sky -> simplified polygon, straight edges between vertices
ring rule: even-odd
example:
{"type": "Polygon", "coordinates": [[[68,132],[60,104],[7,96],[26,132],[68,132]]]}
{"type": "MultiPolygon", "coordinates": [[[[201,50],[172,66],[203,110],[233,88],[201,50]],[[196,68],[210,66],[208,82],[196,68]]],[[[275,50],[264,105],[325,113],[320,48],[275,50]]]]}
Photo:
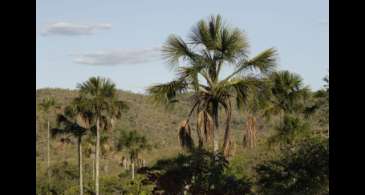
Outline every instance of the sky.
{"type": "Polygon", "coordinates": [[[244,31],[250,44],[250,57],[263,50],[273,47],[278,50],[278,69],[291,71],[301,75],[305,84],[314,90],[320,89],[324,83],[322,79],[328,74],[329,66],[329,37],[328,22],[329,6],[328,0],[277,0],[273,1],[261,0],[199,0],[170,1],[156,0],[109,0],[105,1],[95,0],[65,0],[59,1],[37,0],[36,33],[36,88],[62,88],[75,89],[78,83],[82,83],[92,76],[108,77],[115,82],[117,88],[143,94],[146,88],[154,84],[167,82],[173,79],[175,74],[161,58],[160,48],[170,34],[176,34],[185,39],[189,34],[192,27],[201,19],[205,19],[214,14],[220,14],[226,23],[233,27],[237,27],[244,31]]]}

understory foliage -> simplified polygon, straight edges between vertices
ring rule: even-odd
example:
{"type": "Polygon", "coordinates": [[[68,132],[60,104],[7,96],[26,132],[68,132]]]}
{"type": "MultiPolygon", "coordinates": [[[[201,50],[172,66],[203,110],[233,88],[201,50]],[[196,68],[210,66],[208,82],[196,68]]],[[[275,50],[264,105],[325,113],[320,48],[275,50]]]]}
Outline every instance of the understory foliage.
{"type": "Polygon", "coordinates": [[[49,183],[47,181],[47,173],[40,173],[37,177],[37,183],[36,187],[38,195],[48,194],[48,192],[52,192],[50,193],[55,195],[62,194],[68,189],[74,187],[75,185],[78,191],[78,168],[76,164],[70,164],[66,162],[61,162],[63,163],[57,163],[50,167],[51,171],[51,179],[49,183]]]}
{"type": "Polygon", "coordinates": [[[225,194],[229,195],[240,194],[250,194],[252,182],[245,178],[237,178],[231,175],[226,175],[224,171],[228,167],[228,162],[222,154],[215,154],[201,149],[197,149],[185,154],[180,154],[175,158],[160,160],[153,166],[142,171],[148,176],[148,181],[153,183],[157,186],[154,188],[155,193],[168,194],[183,194],[184,192],[190,194],[225,194]]]}
{"type": "Polygon", "coordinates": [[[305,195],[320,194],[328,194],[329,170],[329,154],[328,139],[317,138],[309,138],[302,141],[298,144],[289,146],[281,151],[282,154],[276,159],[265,161],[258,165],[256,169],[258,176],[257,186],[258,186],[263,194],[270,194],[274,195],[287,194],[301,194],[305,195]]]}
{"type": "Polygon", "coordinates": [[[279,145],[283,145],[285,148],[288,144],[292,144],[307,134],[309,134],[310,127],[308,122],[305,121],[298,116],[295,115],[285,114],[282,121],[275,128],[276,131],[274,135],[269,138],[268,140],[271,145],[275,143],[279,145]]]}
{"type": "MultiPolygon", "coordinates": [[[[45,195],[49,192],[53,195],[72,195],[79,194],[78,177],[78,167],[76,163],[61,162],[61,163],[54,164],[51,168],[52,170],[52,179],[49,185],[47,182],[47,174],[45,173],[37,176],[36,195],[45,195]],[[48,191],[48,184],[50,189],[48,191]]],[[[141,181],[146,180],[146,177],[142,175],[137,175],[134,181],[131,181],[128,173],[122,173],[117,176],[101,176],[100,181],[101,186],[100,191],[101,194],[110,195],[114,194],[137,195],[147,195],[152,193],[153,185],[147,185],[141,181]]],[[[85,174],[86,181],[84,188],[84,195],[95,195],[95,188],[94,183],[89,172],[89,174],[85,174]]]]}

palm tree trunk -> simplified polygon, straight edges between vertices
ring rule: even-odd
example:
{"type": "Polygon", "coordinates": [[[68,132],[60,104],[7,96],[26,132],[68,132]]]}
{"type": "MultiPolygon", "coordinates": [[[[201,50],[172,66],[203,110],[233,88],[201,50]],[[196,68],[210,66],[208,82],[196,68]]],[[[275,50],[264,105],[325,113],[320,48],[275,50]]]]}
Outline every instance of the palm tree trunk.
{"type": "Polygon", "coordinates": [[[134,162],[132,159],[131,165],[132,179],[133,181],[135,177],[134,170],[134,162]]]}
{"type": "Polygon", "coordinates": [[[252,115],[250,118],[251,123],[250,121],[250,148],[254,148],[254,120],[252,115]]]}
{"type": "Polygon", "coordinates": [[[224,137],[224,141],[223,145],[224,153],[226,156],[229,152],[229,148],[230,136],[230,129],[231,113],[231,109],[230,104],[228,108],[226,108],[227,119],[226,117],[226,127],[224,137]]]}
{"type": "Polygon", "coordinates": [[[47,168],[48,180],[49,185],[50,183],[51,174],[50,169],[50,123],[48,119],[47,120],[47,168]]]}
{"type": "Polygon", "coordinates": [[[247,133],[248,145],[249,148],[254,148],[256,145],[256,136],[257,132],[256,123],[256,117],[252,115],[251,114],[248,118],[246,125],[247,129],[247,133]]]}
{"type": "Polygon", "coordinates": [[[219,120],[218,113],[218,102],[213,102],[213,108],[212,106],[213,115],[214,125],[215,127],[213,131],[213,150],[215,154],[217,154],[219,149],[219,138],[218,134],[219,124],[218,118],[219,120]]]}
{"type": "Polygon", "coordinates": [[[99,168],[100,152],[100,128],[99,130],[100,122],[98,117],[96,123],[96,157],[95,162],[96,160],[95,167],[95,173],[96,171],[95,178],[95,189],[96,195],[99,195],[99,168]]]}
{"type": "Polygon", "coordinates": [[[83,195],[83,176],[82,159],[82,153],[81,136],[79,136],[78,139],[78,155],[79,171],[79,179],[80,191],[80,195],[83,195]]]}
{"type": "Polygon", "coordinates": [[[256,117],[254,116],[252,116],[252,132],[253,136],[252,134],[253,138],[252,136],[253,140],[252,140],[253,142],[253,147],[256,147],[256,137],[257,133],[256,122],[256,117]]]}
{"type": "Polygon", "coordinates": [[[96,157],[95,153],[94,156],[92,158],[92,178],[94,182],[95,180],[95,158],[96,160],[95,156],[96,157]]]}

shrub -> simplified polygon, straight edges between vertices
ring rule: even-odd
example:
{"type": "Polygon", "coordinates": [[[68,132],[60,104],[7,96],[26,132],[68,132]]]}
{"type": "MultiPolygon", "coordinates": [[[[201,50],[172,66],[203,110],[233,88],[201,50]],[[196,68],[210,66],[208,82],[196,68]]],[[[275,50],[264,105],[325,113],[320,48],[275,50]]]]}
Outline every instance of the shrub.
{"type": "Polygon", "coordinates": [[[277,159],[266,161],[258,165],[256,169],[258,175],[258,179],[257,183],[262,193],[271,195],[280,194],[306,194],[310,195],[315,194],[328,194],[329,160],[328,139],[311,138],[303,141],[297,145],[288,147],[287,149],[283,151],[283,155],[277,159]]]}
{"type": "Polygon", "coordinates": [[[228,162],[222,154],[215,155],[204,150],[195,150],[188,154],[179,154],[176,158],[161,160],[157,162],[154,166],[146,170],[146,174],[150,181],[154,182],[156,185],[155,191],[159,191],[168,194],[179,194],[185,191],[194,194],[224,194],[228,195],[232,194],[247,194],[251,193],[251,182],[244,178],[238,179],[233,176],[224,174],[224,170],[227,168],[228,162]]]}

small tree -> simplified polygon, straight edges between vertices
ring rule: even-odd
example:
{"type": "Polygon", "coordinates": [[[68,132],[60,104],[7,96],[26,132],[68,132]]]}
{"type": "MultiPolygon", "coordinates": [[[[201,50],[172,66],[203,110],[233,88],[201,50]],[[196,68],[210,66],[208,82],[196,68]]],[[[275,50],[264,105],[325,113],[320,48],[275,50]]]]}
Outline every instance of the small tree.
{"type": "Polygon", "coordinates": [[[138,159],[139,155],[143,150],[150,149],[151,147],[148,143],[146,137],[142,135],[141,135],[136,131],[131,131],[127,132],[125,131],[121,131],[117,143],[117,149],[120,150],[125,150],[129,155],[130,160],[132,168],[132,179],[133,181],[135,177],[134,175],[135,171],[134,169],[135,161],[138,159]]]}

